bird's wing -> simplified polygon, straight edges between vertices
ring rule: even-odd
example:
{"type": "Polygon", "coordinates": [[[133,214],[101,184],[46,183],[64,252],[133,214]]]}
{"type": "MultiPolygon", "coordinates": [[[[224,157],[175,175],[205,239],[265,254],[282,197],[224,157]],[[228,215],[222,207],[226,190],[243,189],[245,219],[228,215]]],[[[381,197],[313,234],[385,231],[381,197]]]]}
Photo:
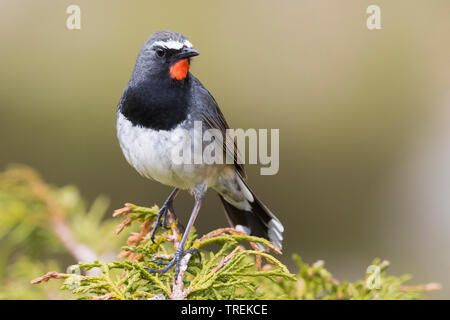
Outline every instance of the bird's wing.
{"type": "Polygon", "coordinates": [[[234,165],[237,171],[241,176],[242,178],[246,178],[243,162],[239,161],[241,158],[234,139],[227,139],[228,134],[226,130],[230,128],[229,127],[217,103],[214,98],[206,88],[201,84],[199,80],[192,76],[192,77],[195,82],[196,92],[196,97],[200,100],[196,102],[199,103],[203,106],[196,110],[200,110],[199,115],[204,124],[211,129],[219,129],[224,140],[223,149],[226,156],[234,160],[234,165]]]}

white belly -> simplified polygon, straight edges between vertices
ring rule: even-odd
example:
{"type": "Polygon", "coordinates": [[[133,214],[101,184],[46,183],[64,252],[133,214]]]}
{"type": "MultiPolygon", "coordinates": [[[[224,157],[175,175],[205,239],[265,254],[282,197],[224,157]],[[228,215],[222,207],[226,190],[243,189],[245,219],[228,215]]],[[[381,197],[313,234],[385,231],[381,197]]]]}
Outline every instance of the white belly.
{"type": "Polygon", "coordinates": [[[205,183],[208,187],[214,185],[223,166],[184,163],[178,158],[174,157],[174,150],[184,150],[191,147],[191,142],[187,139],[181,138],[185,132],[181,127],[169,131],[148,129],[139,126],[135,126],[119,112],[117,118],[117,135],[124,155],[130,165],[131,165],[144,177],[151,178],[164,184],[184,189],[192,190],[196,185],[205,183]]]}

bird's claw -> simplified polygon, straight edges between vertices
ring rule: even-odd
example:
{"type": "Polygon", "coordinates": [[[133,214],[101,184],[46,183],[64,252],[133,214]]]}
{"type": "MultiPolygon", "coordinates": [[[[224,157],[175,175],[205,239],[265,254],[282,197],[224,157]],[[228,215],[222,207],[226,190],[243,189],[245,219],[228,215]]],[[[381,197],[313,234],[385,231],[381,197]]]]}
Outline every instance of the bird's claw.
{"type": "Polygon", "coordinates": [[[160,265],[165,265],[164,269],[159,269],[145,268],[148,272],[153,273],[159,273],[161,274],[166,272],[172,268],[174,265],[176,268],[176,270],[174,279],[176,280],[178,276],[180,270],[181,264],[183,257],[187,254],[195,255],[199,258],[199,263],[201,263],[201,256],[199,251],[195,248],[191,248],[185,251],[181,250],[177,250],[173,258],[170,262],[158,261],[156,261],[152,260],[153,263],[160,265]]]}
{"type": "Polygon", "coordinates": [[[154,238],[157,230],[159,226],[161,226],[166,229],[170,229],[170,228],[167,224],[167,218],[169,210],[175,217],[175,214],[171,203],[164,203],[162,207],[160,209],[157,215],[157,217],[150,236],[151,241],[154,242],[154,238]],[[163,220],[161,224],[161,219],[163,216],[163,220]]]}
{"type": "Polygon", "coordinates": [[[170,229],[170,228],[167,224],[167,219],[169,210],[174,216],[175,220],[176,220],[174,211],[172,205],[168,204],[170,205],[166,205],[165,214],[164,212],[163,220],[161,226],[166,229],[170,229]]]}

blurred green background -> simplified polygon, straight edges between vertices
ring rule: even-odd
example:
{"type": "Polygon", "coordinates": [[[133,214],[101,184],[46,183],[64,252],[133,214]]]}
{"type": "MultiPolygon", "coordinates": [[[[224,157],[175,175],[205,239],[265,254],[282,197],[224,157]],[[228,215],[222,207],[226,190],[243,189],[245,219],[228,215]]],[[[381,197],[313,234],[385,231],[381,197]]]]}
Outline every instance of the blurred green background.
{"type": "MultiPolygon", "coordinates": [[[[121,153],[115,133],[115,111],[120,96],[129,79],[138,51],[149,35],[157,30],[168,29],[184,33],[202,54],[193,61],[191,70],[213,94],[231,126],[237,128],[280,128],[280,172],[274,176],[259,176],[259,166],[247,166],[249,183],[286,226],[283,261],[289,264],[291,253],[298,252],[306,261],[325,260],[329,269],[338,277],[352,280],[362,278],[361,270],[377,256],[392,261],[391,274],[413,273],[415,282],[438,281],[444,286],[442,290],[429,296],[448,299],[450,292],[450,125],[450,4],[447,0],[419,1],[375,1],[381,8],[382,30],[369,31],[366,26],[366,8],[374,1],[140,1],[82,0],[62,1],[0,0],[0,168],[10,163],[24,163],[37,169],[48,182],[60,186],[70,184],[78,186],[84,198],[91,202],[101,193],[111,199],[110,211],[128,202],[144,205],[161,204],[171,190],[167,187],[141,178],[126,162],[121,153]],[[68,31],[66,9],[72,3],[81,7],[81,30],[68,31]]],[[[227,224],[217,196],[210,193],[196,223],[201,234],[227,224]]],[[[187,194],[174,203],[178,214],[186,222],[193,201],[187,194]]]]}

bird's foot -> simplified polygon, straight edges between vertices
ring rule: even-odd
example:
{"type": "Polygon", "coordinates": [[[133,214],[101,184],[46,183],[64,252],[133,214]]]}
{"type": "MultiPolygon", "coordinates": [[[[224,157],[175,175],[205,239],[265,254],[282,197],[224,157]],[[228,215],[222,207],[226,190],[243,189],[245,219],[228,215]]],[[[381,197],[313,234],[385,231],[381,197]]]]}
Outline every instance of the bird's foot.
{"type": "Polygon", "coordinates": [[[176,221],[176,217],[173,208],[172,201],[168,201],[170,202],[165,202],[158,212],[156,220],[150,236],[151,241],[154,242],[154,239],[157,229],[161,226],[166,229],[169,229],[169,226],[167,224],[167,220],[168,212],[170,211],[173,215],[176,221]],[[161,218],[163,218],[162,224],[161,222],[161,218]]]}
{"type": "MultiPolygon", "coordinates": [[[[164,269],[159,269],[145,268],[148,272],[153,273],[164,273],[171,269],[174,265],[176,267],[175,271],[176,270],[174,279],[176,280],[180,271],[182,261],[186,254],[196,255],[198,257],[200,264],[201,262],[201,256],[199,251],[195,248],[191,248],[187,250],[181,250],[177,249],[171,261],[167,262],[157,260],[153,260],[152,262],[159,265],[165,265],[164,269]]],[[[189,262],[186,262],[186,268],[188,263],[189,262]]]]}

